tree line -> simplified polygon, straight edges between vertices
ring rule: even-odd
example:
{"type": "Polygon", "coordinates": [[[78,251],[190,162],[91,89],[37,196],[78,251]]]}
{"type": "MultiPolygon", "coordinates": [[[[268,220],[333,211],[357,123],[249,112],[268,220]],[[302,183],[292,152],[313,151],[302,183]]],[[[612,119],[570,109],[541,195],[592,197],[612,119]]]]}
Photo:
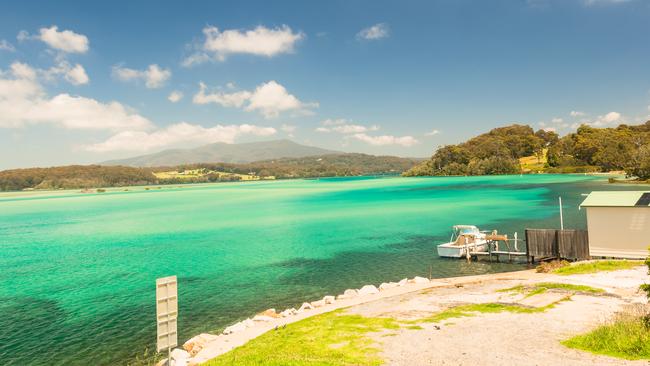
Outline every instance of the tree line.
{"type": "Polygon", "coordinates": [[[167,184],[235,181],[239,179],[231,173],[244,174],[252,173],[262,177],[274,176],[279,179],[387,174],[399,174],[413,167],[419,160],[389,156],[377,156],[362,154],[335,154],[300,158],[286,158],[242,164],[215,163],[211,164],[190,164],[172,167],[143,168],[120,166],[80,165],[40,168],[15,169],[0,171],[0,191],[15,191],[29,189],[74,189],[129,186],[134,185],[167,184]],[[173,170],[181,170],[203,169],[214,172],[198,177],[178,179],[179,178],[159,179],[152,173],[173,170]]]}
{"type": "Polygon", "coordinates": [[[541,158],[546,154],[547,162],[542,171],[553,173],[560,173],[624,171],[630,176],[646,179],[650,178],[650,120],[643,125],[633,126],[624,124],[610,128],[598,128],[583,124],[574,132],[560,138],[556,132],[541,130],[535,131],[530,126],[514,124],[509,126],[496,128],[462,143],[442,147],[435,152],[431,158],[404,173],[405,176],[520,174],[522,169],[519,159],[523,157],[534,156],[541,158]]]}

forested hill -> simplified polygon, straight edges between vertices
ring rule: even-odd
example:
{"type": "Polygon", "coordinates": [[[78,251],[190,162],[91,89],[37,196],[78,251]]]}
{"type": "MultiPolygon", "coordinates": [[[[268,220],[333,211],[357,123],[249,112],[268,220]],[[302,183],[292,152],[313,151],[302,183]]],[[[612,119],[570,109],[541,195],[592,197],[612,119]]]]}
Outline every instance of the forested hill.
{"type": "Polygon", "coordinates": [[[240,180],[240,175],[253,175],[257,177],[292,178],[368,175],[379,174],[399,174],[413,167],[421,160],[388,156],[377,156],[361,154],[328,155],[297,158],[285,158],[241,164],[219,163],[185,165],[169,167],[141,168],[121,166],[79,165],[44,168],[17,169],[0,171],[0,191],[12,191],[28,189],[72,189],[157,184],[200,183],[205,182],[240,180]],[[196,170],[195,174],[182,176],[184,178],[161,178],[153,173],[168,171],[185,171],[196,170]]]}
{"type": "Polygon", "coordinates": [[[644,124],[636,126],[623,125],[613,128],[597,128],[586,125],[580,126],[577,131],[560,138],[556,133],[542,130],[535,131],[528,125],[514,125],[497,128],[459,144],[445,146],[436,151],[431,158],[404,173],[407,176],[438,175],[474,175],[497,174],[517,174],[523,171],[519,159],[536,155],[540,161],[546,161],[541,171],[562,173],[585,172],[625,171],[628,175],[646,179],[650,178],[650,120],[644,124]]]}

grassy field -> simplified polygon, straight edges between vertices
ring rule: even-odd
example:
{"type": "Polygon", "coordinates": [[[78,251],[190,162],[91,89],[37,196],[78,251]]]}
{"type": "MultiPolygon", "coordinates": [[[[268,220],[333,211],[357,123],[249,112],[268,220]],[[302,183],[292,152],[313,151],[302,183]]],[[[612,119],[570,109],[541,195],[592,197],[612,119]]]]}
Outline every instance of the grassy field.
{"type": "Polygon", "coordinates": [[[583,335],[579,335],[562,342],[565,346],[582,350],[597,354],[612,356],[631,360],[646,359],[650,359],[650,319],[644,319],[643,310],[636,313],[620,315],[610,323],[603,325],[592,331],[583,335]]]}
{"type": "Polygon", "coordinates": [[[520,158],[519,160],[521,167],[524,172],[535,172],[544,171],[547,160],[547,149],[543,149],[542,156],[529,156],[520,158]]]}
{"type": "Polygon", "coordinates": [[[635,268],[644,264],[644,261],[638,260],[602,260],[576,264],[555,269],[553,273],[562,275],[585,274],[594,273],[604,271],[611,271],[635,268]]]}
{"type": "Polygon", "coordinates": [[[365,336],[368,333],[401,328],[395,319],[387,318],[368,318],[357,315],[344,314],[340,311],[335,311],[302,320],[275,331],[271,331],[205,364],[209,366],[228,365],[274,365],[278,366],[329,365],[379,365],[383,363],[371,339],[365,336]]]}

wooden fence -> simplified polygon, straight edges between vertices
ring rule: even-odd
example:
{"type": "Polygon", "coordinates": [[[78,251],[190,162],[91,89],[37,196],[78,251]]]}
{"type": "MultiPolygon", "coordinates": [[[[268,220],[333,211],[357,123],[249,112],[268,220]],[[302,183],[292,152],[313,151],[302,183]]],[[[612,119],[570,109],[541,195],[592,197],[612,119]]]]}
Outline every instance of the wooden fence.
{"type": "Polygon", "coordinates": [[[527,255],[530,262],[536,259],[551,258],[559,258],[577,260],[589,259],[589,247],[588,234],[586,230],[567,230],[545,229],[525,229],[527,255]]]}

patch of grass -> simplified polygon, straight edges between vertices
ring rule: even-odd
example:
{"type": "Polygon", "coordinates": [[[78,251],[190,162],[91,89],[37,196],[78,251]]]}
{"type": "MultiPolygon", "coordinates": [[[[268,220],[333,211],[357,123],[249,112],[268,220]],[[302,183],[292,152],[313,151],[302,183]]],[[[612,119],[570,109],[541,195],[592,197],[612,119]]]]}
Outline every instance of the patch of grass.
{"type": "Polygon", "coordinates": [[[554,270],[553,273],[562,275],[585,274],[594,273],[604,271],[613,271],[617,270],[630,269],[644,264],[644,262],[639,260],[603,260],[601,261],[595,261],[584,263],[580,263],[560,268],[554,270]]]}
{"type": "Polygon", "coordinates": [[[539,283],[535,285],[535,289],[546,289],[544,290],[552,289],[556,289],[563,290],[571,292],[598,293],[602,293],[606,292],[602,289],[584,285],[579,285],[559,283],[547,282],[539,283]]]}
{"type": "Polygon", "coordinates": [[[646,323],[644,325],[643,316],[627,314],[625,315],[620,315],[613,321],[608,324],[603,325],[592,331],[583,335],[579,335],[562,342],[565,346],[594,353],[632,360],[645,359],[650,359],[650,329],[646,323]]]}
{"type": "Polygon", "coordinates": [[[420,330],[424,329],[424,328],[418,325],[410,325],[412,326],[408,326],[404,327],[407,329],[414,330],[420,330]]]}
{"type": "Polygon", "coordinates": [[[561,290],[574,293],[578,292],[595,294],[605,292],[603,289],[591,287],[591,286],[567,284],[550,282],[542,282],[544,283],[539,283],[528,286],[520,285],[509,288],[497,290],[497,292],[513,292],[525,294],[527,298],[535,295],[544,293],[548,290],[552,289],[561,290]]]}
{"type": "Polygon", "coordinates": [[[365,336],[369,333],[378,332],[385,329],[400,329],[399,325],[393,318],[367,318],[359,315],[345,314],[340,310],[304,319],[296,323],[288,324],[285,328],[274,331],[270,331],[231,351],[206,363],[207,366],[230,365],[273,365],[280,366],[327,365],[382,365],[382,359],[378,355],[379,350],[375,348],[371,339],[365,336]]]}
{"type": "Polygon", "coordinates": [[[527,307],[515,304],[489,303],[481,303],[477,304],[473,304],[461,305],[453,307],[441,312],[428,317],[422,318],[417,320],[409,321],[410,324],[425,322],[437,323],[451,318],[472,317],[482,313],[499,313],[503,312],[520,313],[536,313],[543,312],[553,307],[555,303],[542,307],[527,307]]]}

